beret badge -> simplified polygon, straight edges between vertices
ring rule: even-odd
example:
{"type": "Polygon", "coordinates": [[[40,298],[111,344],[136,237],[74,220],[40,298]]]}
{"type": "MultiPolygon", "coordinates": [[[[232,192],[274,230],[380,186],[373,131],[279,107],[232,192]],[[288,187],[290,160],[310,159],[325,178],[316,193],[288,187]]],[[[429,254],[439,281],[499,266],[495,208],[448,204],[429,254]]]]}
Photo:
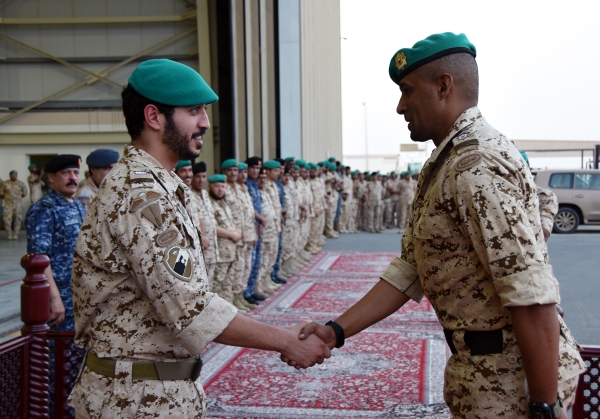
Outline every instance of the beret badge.
{"type": "Polygon", "coordinates": [[[398,70],[401,71],[405,68],[407,64],[407,60],[405,55],[403,52],[399,52],[396,56],[395,59],[395,63],[398,70]]]}

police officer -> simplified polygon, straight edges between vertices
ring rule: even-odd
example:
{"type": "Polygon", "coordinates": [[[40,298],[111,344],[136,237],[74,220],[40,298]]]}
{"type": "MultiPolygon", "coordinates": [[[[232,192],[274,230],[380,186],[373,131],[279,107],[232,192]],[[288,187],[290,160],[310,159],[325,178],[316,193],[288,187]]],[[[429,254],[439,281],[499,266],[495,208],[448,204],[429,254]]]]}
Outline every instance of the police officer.
{"type": "Polygon", "coordinates": [[[401,96],[397,110],[407,121],[412,140],[420,142],[432,139],[437,147],[422,170],[402,245],[402,252],[381,276],[381,281],[362,299],[328,327],[312,324],[303,330],[302,336],[315,332],[333,347],[342,345],[345,337],[351,336],[395,312],[410,299],[418,301],[425,295],[435,309],[452,354],[445,369],[445,400],[455,418],[507,417],[514,418],[566,418],[565,410],[573,402],[578,376],[585,368],[572,335],[556,311],[559,287],[550,265],[541,225],[536,190],[532,175],[518,151],[503,135],[488,124],[478,109],[478,73],[474,47],[463,34],[444,33],[434,35],[394,54],[389,69],[390,78],[400,87],[401,96]]]}
{"type": "Polygon", "coordinates": [[[80,417],[151,418],[201,418],[205,416],[206,400],[199,376],[201,365],[198,356],[210,341],[282,352],[297,360],[302,367],[308,367],[329,356],[328,349],[317,339],[304,346],[292,332],[253,320],[238,313],[235,307],[209,290],[199,235],[187,211],[190,205],[191,192],[172,171],[177,162],[198,157],[202,143],[202,136],[210,127],[205,105],[219,99],[195,70],[165,58],[142,62],[131,75],[122,93],[125,120],[132,143],[125,148],[124,155],[102,183],[82,227],[73,261],[73,289],[77,330],[75,342],[87,351],[85,361],[69,401],[80,417]]]}
{"type": "Polygon", "coordinates": [[[102,181],[114,166],[119,159],[119,154],[117,151],[109,149],[98,149],[90,153],[86,159],[86,163],[89,168],[89,175],[81,185],[75,195],[75,198],[81,201],[86,209],[87,210],[95,196],[102,181]]]}
{"type": "Polygon", "coordinates": [[[13,170],[9,172],[10,179],[4,182],[0,183],[0,195],[4,200],[4,214],[3,219],[5,228],[7,232],[7,240],[18,240],[18,234],[20,230],[22,219],[22,200],[27,194],[27,189],[24,183],[18,179],[18,174],[16,170],[13,170]]]}

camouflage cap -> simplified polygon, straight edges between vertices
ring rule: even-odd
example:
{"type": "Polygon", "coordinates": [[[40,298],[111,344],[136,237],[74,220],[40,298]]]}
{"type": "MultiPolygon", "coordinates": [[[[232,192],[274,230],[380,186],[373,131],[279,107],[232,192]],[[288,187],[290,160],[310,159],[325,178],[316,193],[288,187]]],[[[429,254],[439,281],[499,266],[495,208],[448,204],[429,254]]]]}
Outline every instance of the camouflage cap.
{"type": "Polygon", "coordinates": [[[412,48],[403,48],[396,52],[390,61],[389,70],[390,77],[394,83],[399,84],[402,78],[421,66],[444,56],[457,53],[468,53],[475,57],[476,55],[476,48],[467,38],[465,34],[455,34],[451,32],[446,32],[439,34],[434,34],[414,44],[412,48]]]}

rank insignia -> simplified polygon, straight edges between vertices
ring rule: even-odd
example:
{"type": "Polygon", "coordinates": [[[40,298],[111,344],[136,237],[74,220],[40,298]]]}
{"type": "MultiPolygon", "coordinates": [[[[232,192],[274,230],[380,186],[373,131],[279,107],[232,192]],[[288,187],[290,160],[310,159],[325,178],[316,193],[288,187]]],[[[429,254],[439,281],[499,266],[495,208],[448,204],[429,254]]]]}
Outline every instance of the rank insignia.
{"type": "Polygon", "coordinates": [[[405,55],[401,52],[400,52],[396,55],[395,59],[395,63],[398,70],[401,71],[405,68],[407,64],[407,60],[405,55]]]}
{"type": "Polygon", "coordinates": [[[182,248],[178,246],[173,246],[165,253],[164,262],[168,270],[176,277],[185,281],[191,281],[192,278],[193,264],[191,257],[187,249],[182,248]]]}

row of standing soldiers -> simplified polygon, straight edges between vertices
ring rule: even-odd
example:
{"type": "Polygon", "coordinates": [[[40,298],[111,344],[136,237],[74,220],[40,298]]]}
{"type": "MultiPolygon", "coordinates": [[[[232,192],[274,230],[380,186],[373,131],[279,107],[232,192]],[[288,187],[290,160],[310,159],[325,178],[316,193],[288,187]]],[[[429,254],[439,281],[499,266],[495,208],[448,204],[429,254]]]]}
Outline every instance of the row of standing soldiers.
{"type": "Polygon", "coordinates": [[[380,232],[385,215],[393,218],[386,220],[386,226],[392,226],[394,213],[402,227],[406,221],[406,212],[414,191],[410,175],[401,180],[394,174],[383,182],[377,174],[367,176],[328,161],[318,164],[292,159],[263,161],[258,157],[252,157],[243,162],[228,158],[221,165],[221,173],[207,177],[206,164],[202,162],[180,161],[175,168],[176,174],[195,192],[191,215],[196,225],[200,227],[209,281],[212,291],[231,302],[242,312],[251,310],[285,283],[287,279],[308,264],[312,255],[320,251],[326,239],[338,237],[338,232],[355,232],[360,228],[380,232]]]}

